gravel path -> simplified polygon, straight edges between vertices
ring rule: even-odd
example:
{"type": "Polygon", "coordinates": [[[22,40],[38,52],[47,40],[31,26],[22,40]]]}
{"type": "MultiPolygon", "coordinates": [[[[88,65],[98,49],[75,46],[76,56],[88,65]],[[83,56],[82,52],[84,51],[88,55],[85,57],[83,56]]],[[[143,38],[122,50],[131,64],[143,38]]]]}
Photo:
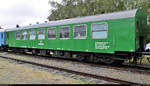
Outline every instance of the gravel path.
{"type": "Polygon", "coordinates": [[[6,60],[2,59],[0,59],[0,84],[86,84],[90,82],[86,82],[79,80],[77,80],[70,78],[59,75],[55,75],[48,72],[43,71],[33,68],[26,67],[21,65],[16,64],[12,64],[11,61],[6,60]]]}
{"type": "Polygon", "coordinates": [[[67,61],[59,61],[59,62],[55,60],[51,60],[39,58],[31,58],[32,56],[31,57],[14,55],[7,53],[0,53],[0,55],[7,56],[20,59],[24,60],[37,62],[40,63],[49,65],[53,66],[62,67],[68,69],[74,70],[76,71],[80,71],[88,73],[96,74],[97,75],[101,75],[114,78],[123,80],[130,81],[143,84],[150,84],[150,75],[141,74],[135,73],[124,71],[123,71],[112,69],[98,67],[88,66],[90,65],[75,64],[75,62],[67,61]]]}

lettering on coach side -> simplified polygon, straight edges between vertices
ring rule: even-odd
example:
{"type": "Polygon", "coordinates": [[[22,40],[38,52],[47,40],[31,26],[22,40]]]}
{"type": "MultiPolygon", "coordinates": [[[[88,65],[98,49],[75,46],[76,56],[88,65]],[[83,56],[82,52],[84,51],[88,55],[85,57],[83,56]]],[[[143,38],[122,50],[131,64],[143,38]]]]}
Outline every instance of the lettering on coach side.
{"type": "Polygon", "coordinates": [[[37,44],[40,45],[41,45],[41,46],[45,44],[41,41],[39,41],[41,42],[37,44]]]}
{"type": "Polygon", "coordinates": [[[109,49],[110,45],[109,47],[109,42],[96,42],[95,44],[95,48],[98,49],[104,49],[102,50],[106,49],[104,50],[109,49]]]}

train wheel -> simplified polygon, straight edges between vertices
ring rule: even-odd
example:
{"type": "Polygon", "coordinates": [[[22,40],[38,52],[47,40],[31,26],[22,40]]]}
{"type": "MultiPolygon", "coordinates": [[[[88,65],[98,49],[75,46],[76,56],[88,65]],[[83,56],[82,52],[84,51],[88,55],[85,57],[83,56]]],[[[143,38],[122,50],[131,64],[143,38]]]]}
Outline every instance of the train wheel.
{"type": "Polygon", "coordinates": [[[93,62],[96,63],[100,63],[101,61],[102,60],[98,57],[94,56],[93,58],[93,62]]]}
{"type": "Polygon", "coordinates": [[[22,49],[20,49],[19,52],[23,54],[25,54],[25,51],[22,49]]]}
{"type": "Polygon", "coordinates": [[[77,60],[82,62],[85,61],[85,57],[81,55],[80,54],[77,58],[77,60]]]}
{"type": "Polygon", "coordinates": [[[4,51],[7,52],[8,52],[8,49],[5,48],[4,51]]]}
{"type": "Polygon", "coordinates": [[[115,60],[114,65],[118,65],[119,66],[123,64],[124,62],[124,60],[115,60]]]}
{"type": "Polygon", "coordinates": [[[37,51],[36,50],[32,50],[32,53],[33,55],[37,55],[37,51]]]}
{"type": "Polygon", "coordinates": [[[108,65],[110,65],[114,63],[115,61],[115,60],[108,57],[104,57],[106,58],[103,58],[102,62],[108,65]]]}

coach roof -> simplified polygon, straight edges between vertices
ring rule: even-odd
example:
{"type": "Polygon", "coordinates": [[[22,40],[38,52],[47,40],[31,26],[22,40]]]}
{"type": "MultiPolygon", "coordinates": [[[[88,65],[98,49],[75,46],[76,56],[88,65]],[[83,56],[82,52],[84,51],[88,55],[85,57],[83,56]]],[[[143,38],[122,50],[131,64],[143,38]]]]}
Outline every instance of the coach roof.
{"type": "Polygon", "coordinates": [[[99,21],[107,20],[120,19],[127,18],[131,18],[136,16],[136,11],[137,13],[138,9],[133,9],[135,10],[124,11],[111,13],[98,15],[90,16],[75,18],[61,20],[55,21],[50,21],[49,23],[37,24],[39,25],[26,26],[18,28],[6,29],[6,31],[23,30],[24,29],[39,28],[52,26],[63,25],[71,24],[82,23],[86,22],[99,21]]]}

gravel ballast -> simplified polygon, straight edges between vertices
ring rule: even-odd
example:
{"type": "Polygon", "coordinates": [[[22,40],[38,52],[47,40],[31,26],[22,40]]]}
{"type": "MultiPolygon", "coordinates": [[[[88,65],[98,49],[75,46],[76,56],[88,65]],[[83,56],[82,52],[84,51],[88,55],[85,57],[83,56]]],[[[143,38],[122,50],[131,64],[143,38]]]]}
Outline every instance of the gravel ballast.
{"type": "Polygon", "coordinates": [[[69,69],[77,71],[79,71],[87,73],[91,73],[93,74],[105,76],[118,79],[129,81],[137,83],[146,84],[150,84],[150,75],[145,74],[141,74],[125,71],[124,71],[113,69],[99,67],[95,67],[88,65],[80,64],[76,64],[76,62],[68,61],[69,60],[63,61],[45,59],[45,56],[43,60],[43,58],[33,58],[33,56],[23,56],[15,55],[7,53],[1,53],[1,56],[6,56],[20,59],[24,60],[31,61],[35,62],[49,65],[54,66],[60,67],[62,68],[69,69]]]}
{"type": "Polygon", "coordinates": [[[55,75],[48,72],[38,70],[38,69],[26,67],[21,65],[15,64],[13,64],[7,60],[7,61],[3,59],[0,59],[0,84],[84,84],[88,83],[86,82],[81,81],[66,77],[59,75],[55,75]]]}

